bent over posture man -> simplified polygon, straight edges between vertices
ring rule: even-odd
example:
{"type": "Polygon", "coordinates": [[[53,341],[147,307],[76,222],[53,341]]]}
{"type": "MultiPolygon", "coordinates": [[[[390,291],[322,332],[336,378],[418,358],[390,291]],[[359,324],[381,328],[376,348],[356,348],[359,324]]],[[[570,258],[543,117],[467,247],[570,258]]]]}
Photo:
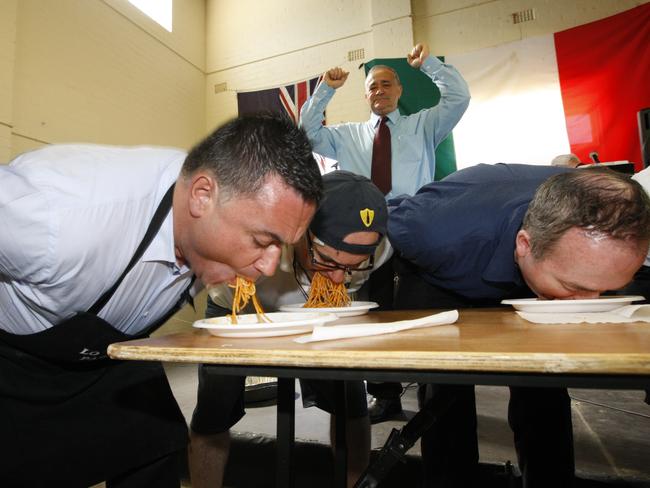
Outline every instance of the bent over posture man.
{"type": "MultiPolygon", "coordinates": [[[[498,305],[505,298],[577,299],[594,298],[606,291],[618,289],[626,285],[643,262],[650,238],[650,202],[642,187],[627,176],[605,169],[574,170],[561,168],[498,164],[480,165],[457,172],[440,181],[423,187],[415,196],[396,201],[389,220],[389,238],[401,259],[396,304],[398,308],[448,308],[498,305]]],[[[574,481],[574,460],[570,400],[565,388],[511,387],[508,419],[514,434],[515,445],[525,487],[571,487],[574,481]]],[[[429,385],[420,395],[424,401],[444,388],[454,391],[456,400],[450,409],[421,439],[426,486],[474,487],[478,456],[474,387],[429,385]]]]}
{"type": "MultiPolygon", "coordinates": [[[[346,283],[348,292],[353,295],[368,278],[375,266],[379,266],[389,258],[392,251],[386,238],[387,208],[382,193],[367,178],[345,171],[334,171],[323,176],[324,198],[305,235],[294,246],[284,246],[278,271],[274,276],[261,278],[256,284],[257,296],[266,311],[275,311],[282,305],[304,303],[310,293],[310,285],[316,272],[336,284],[346,283]]],[[[190,470],[194,488],[221,488],[229,450],[230,438],[229,429],[244,416],[244,377],[221,376],[208,365],[200,365],[197,401],[191,424],[190,470]]],[[[365,389],[362,381],[350,381],[347,385],[347,402],[346,437],[348,445],[348,485],[352,487],[367,465],[370,451],[370,430],[365,389]]],[[[334,382],[319,380],[300,380],[304,406],[316,406],[332,414],[331,436],[334,444],[335,420],[334,382]]],[[[208,304],[207,316],[225,315],[230,312],[233,297],[232,288],[223,284],[210,292],[215,301],[208,304]]]]}
{"type": "Polygon", "coordinates": [[[187,445],[187,428],[159,363],[110,361],[105,355],[108,344],[146,335],[163,323],[171,313],[204,285],[232,281],[237,274],[252,279],[274,274],[283,244],[296,242],[303,234],[317,206],[323,185],[306,136],[288,120],[271,116],[250,116],[231,121],[196,146],[188,155],[178,150],[141,147],[130,148],[87,145],[56,145],[27,153],[0,169],[0,325],[0,477],[3,487],[86,487],[106,480],[108,488],[179,487],[178,455],[187,445]]]}

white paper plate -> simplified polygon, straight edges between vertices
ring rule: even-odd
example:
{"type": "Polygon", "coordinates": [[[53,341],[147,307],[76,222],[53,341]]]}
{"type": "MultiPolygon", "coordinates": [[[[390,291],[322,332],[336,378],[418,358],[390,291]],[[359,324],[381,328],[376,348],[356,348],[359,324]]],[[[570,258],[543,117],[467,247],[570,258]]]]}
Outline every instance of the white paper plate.
{"type": "Polygon", "coordinates": [[[599,312],[604,312],[628,305],[635,301],[644,300],[643,296],[604,296],[599,298],[589,299],[563,300],[542,300],[535,298],[504,300],[500,303],[511,305],[517,310],[528,312],[570,313],[599,312]]]}
{"type": "Polygon", "coordinates": [[[337,319],[338,317],[334,314],[320,311],[316,312],[304,312],[302,314],[277,312],[264,314],[273,321],[269,323],[259,323],[255,314],[237,315],[238,324],[230,324],[230,316],[224,316],[205,319],[194,322],[194,327],[207,329],[211,334],[222,337],[240,338],[245,337],[271,337],[307,333],[311,332],[314,327],[337,319]]]}
{"type": "Polygon", "coordinates": [[[279,307],[280,310],[286,312],[327,312],[335,314],[339,317],[344,317],[362,315],[366,314],[371,309],[380,306],[376,303],[367,301],[354,301],[349,305],[351,306],[343,307],[304,308],[303,303],[283,305],[279,307]]]}

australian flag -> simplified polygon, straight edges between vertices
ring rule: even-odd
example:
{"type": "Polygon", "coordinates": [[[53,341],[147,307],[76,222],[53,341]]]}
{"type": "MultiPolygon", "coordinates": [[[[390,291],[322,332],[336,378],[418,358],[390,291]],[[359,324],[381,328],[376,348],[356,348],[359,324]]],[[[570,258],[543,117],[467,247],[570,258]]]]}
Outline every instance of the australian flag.
{"type": "MultiPolygon", "coordinates": [[[[243,115],[263,111],[283,112],[287,115],[297,124],[299,120],[300,111],[305,102],[309,99],[323,76],[320,76],[291,84],[263,90],[237,93],[238,109],[239,115],[243,115]]],[[[322,173],[326,173],[339,168],[336,161],[314,153],[315,158],[322,173]]]]}

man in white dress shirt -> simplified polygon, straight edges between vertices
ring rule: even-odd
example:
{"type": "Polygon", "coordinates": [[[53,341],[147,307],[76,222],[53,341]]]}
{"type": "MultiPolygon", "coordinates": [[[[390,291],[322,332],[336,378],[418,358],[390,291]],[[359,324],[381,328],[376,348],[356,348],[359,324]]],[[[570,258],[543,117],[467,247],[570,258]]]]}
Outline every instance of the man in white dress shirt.
{"type": "MultiPolygon", "coordinates": [[[[387,207],[382,193],[368,178],[345,171],[334,171],[323,176],[324,194],[321,204],[304,237],[294,245],[284,246],[278,271],[271,277],[263,277],[256,284],[256,294],[265,311],[276,311],[281,305],[303,304],[309,295],[311,282],[316,271],[336,284],[346,283],[348,293],[353,297],[375,268],[387,261],[393,252],[385,236],[387,223],[387,207]]],[[[244,416],[244,377],[224,376],[208,365],[199,365],[199,385],[196,405],[191,422],[190,471],[194,488],[221,488],[223,480],[230,443],[229,429],[244,416]]],[[[364,381],[347,381],[346,386],[346,438],[348,446],[348,485],[352,487],[368,464],[370,449],[370,429],[364,381]]],[[[301,389],[304,407],[315,406],[331,414],[331,441],[335,444],[335,382],[322,380],[301,380],[301,389]]],[[[207,317],[229,314],[233,300],[233,289],[224,284],[209,291],[214,301],[208,301],[207,317]]]]}
{"type": "Polygon", "coordinates": [[[289,121],[274,115],[239,117],[220,128],[186,154],[180,150],[144,147],[125,148],[88,145],[56,145],[23,154],[6,166],[0,166],[0,420],[0,472],[3,486],[88,486],[107,480],[107,488],[179,487],[178,456],[187,444],[187,428],[159,363],[119,362],[106,358],[107,344],[149,334],[203,286],[233,281],[238,274],[252,280],[274,274],[283,245],[294,243],[303,235],[317,207],[322,189],[321,178],[305,135],[289,121]]]}

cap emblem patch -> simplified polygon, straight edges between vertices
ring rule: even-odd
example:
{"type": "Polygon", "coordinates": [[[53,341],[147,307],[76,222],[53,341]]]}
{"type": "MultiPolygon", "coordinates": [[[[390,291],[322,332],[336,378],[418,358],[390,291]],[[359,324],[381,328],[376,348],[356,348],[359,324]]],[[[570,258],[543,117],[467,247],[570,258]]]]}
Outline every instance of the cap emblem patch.
{"type": "Polygon", "coordinates": [[[368,208],[364,208],[366,209],[360,210],[360,216],[362,221],[366,228],[371,226],[374,219],[375,211],[368,208]]]}

